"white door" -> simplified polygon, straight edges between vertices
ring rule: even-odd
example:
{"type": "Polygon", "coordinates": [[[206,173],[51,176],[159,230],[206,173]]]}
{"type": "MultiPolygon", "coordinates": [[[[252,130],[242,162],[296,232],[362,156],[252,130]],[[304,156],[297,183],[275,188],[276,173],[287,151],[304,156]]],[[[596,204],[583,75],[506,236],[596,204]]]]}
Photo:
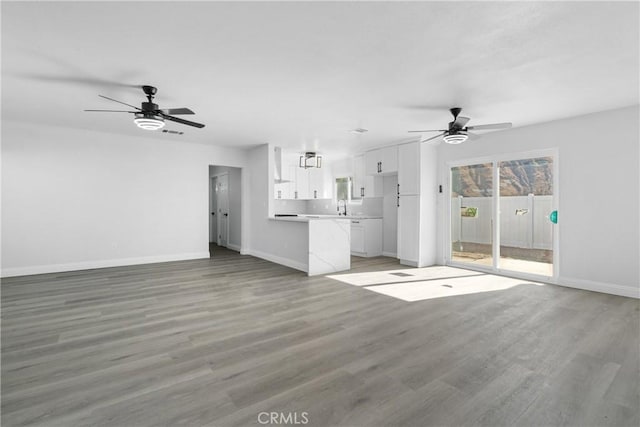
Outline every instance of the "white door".
{"type": "Polygon", "coordinates": [[[397,196],[398,212],[398,231],[397,256],[402,264],[414,265],[418,265],[419,247],[419,228],[420,224],[419,209],[420,196],[413,195],[407,196],[397,196]]]}
{"type": "Polygon", "coordinates": [[[217,177],[212,177],[210,180],[210,195],[209,199],[210,203],[209,228],[210,232],[209,241],[211,243],[217,242],[217,199],[216,195],[217,177]]]}
{"type": "Polygon", "coordinates": [[[403,144],[398,146],[398,184],[397,193],[403,195],[413,195],[420,194],[419,188],[420,174],[420,142],[415,142],[413,143],[403,144]]]}
{"type": "Polygon", "coordinates": [[[357,221],[352,221],[351,230],[351,252],[365,253],[365,230],[364,225],[357,221]]]}
{"type": "Polygon", "coordinates": [[[220,246],[228,247],[228,237],[229,205],[229,199],[228,176],[227,174],[222,174],[217,177],[216,193],[217,199],[217,213],[216,213],[218,224],[217,230],[218,234],[217,243],[220,246]]]}

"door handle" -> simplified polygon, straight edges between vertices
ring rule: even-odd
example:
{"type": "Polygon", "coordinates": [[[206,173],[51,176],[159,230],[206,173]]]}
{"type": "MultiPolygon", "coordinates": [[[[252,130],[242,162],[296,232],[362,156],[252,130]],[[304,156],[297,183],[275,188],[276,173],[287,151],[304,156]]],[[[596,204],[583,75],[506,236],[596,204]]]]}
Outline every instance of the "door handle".
{"type": "Polygon", "coordinates": [[[228,213],[224,213],[224,216],[227,217],[228,217],[228,213]]]}
{"type": "Polygon", "coordinates": [[[398,196],[400,193],[400,189],[399,191],[400,187],[400,185],[398,182],[397,187],[397,192],[398,196]]]}
{"type": "Polygon", "coordinates": [[[361,197],[364,197],[365,195],[365,187],[361,187],[361,197]]]}
{"type": "Polygon", "coordinates": [[[215,216],[215,212],[211,212],[211,215],[215,216]]]}
{"type": "Polygon", "coordinates": [[[397,196],[397,207],[400,207],[400,201],[399,203],[400,199],[400,196],[397,196]]]}

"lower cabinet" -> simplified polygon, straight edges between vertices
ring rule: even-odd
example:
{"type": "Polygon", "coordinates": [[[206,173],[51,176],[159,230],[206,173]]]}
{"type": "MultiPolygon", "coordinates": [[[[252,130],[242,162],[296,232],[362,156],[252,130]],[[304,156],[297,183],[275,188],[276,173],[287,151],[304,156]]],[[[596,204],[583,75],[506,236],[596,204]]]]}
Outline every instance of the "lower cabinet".
{"type": "Polygon", "coordinates": [[[355,256],[367,257],[382,256],[382,239],[383,223],[382,219],[353,219],[351,222],[351,254],[355,256]]]}

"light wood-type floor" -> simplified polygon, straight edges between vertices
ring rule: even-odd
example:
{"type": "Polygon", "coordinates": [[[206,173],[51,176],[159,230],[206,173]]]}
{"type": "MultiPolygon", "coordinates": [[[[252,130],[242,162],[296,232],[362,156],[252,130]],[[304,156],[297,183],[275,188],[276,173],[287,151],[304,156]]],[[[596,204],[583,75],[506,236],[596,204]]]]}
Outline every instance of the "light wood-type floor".
{"type": "MultiPolygon", "coordinates": [[[[212,259],[11,278],[2,281],[2,425],[93,426],[207,425],[216,426],[258,426],[275,412],[277,421],[318,426],[560,426],[639,426],[639,300],[558,287],[522,284],[506,290],[408,302],[324,277],[306,277],[303,273],[256,258],[216,249],[212,259]]],[[[382,257],[370,259],[353,258],[353,271],[400,269],[396,260],[382,257]]]]}

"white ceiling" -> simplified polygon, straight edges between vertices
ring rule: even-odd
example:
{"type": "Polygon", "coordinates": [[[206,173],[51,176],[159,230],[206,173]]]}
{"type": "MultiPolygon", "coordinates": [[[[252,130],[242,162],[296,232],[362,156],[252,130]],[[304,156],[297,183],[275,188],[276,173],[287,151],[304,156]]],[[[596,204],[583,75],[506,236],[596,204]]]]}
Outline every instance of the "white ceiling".
{"type": "Polygon", "coordinates": [[[249,146],[269,142],[292,149],[344,153],[406,140],[410,129],[441,128],[451,119],[447,108],[460,105],[473,124],[510,121],[519,126],[636,104],[639,98],[639,2],[347,2],[222,3],[216,2],[2,3],[2,118],[133,135],[150,134],[134,126],[131,115],[120,113],[87,113],[83,109],[120,109],[119,105],[97,97],[98,93],[137,105],[145,99],[141,90],[131,86],[149,84],[159,88],[156,100],[161,108],[190,107],[197,115],[182,117],[207,124],[203,130],[170,123],[166,128],[185,131],[182,137],[158,133],[154,137],[232,146],[249,146]],[[370,132],[357,136],[347,131],[361,126],[370,132]]]}

